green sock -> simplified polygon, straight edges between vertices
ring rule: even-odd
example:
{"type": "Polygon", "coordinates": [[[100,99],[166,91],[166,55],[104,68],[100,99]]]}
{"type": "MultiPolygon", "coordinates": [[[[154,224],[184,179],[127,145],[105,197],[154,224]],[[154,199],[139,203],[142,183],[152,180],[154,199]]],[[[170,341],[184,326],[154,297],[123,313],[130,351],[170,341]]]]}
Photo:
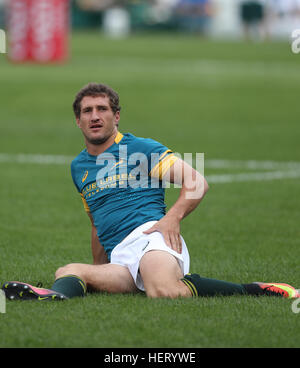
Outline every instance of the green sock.
{"type": "Polygon", "coordinates": [[[70,298],[78,296],[84,296],[86,292],[86,285],[84,281],[80,278],[78,276],[72,275],[67,275],[60,278],[56,279],[51,289],[52,290],[59,292],[70,298]]]}
{"type": "Polygon", "coordinates": [[[238,284],[219,280],[206,278],[202,277],[197,274],[186,274],[181,281],[185,283],[189,288],[193,296],[213,296],[220,295],[227,296],[237,294],[241,295],[246,294],[246,291],[242,284],[238,284]]]}

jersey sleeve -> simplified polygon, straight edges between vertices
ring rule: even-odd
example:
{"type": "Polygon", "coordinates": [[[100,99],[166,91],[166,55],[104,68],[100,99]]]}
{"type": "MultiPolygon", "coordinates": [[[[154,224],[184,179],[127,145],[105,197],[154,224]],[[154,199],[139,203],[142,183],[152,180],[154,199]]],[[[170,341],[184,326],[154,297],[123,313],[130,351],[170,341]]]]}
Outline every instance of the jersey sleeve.
{"type": "Polygon", "coordinates": [[[147,156],[148,161],[149,165],[148,166],[149,170],[148,172],[149,176],[162,180],[163,177],[167,171],[171,168],[178,158],[174,155],[173,151],[162,144],[154,140],[150,139],[144,139],[144,152],[147,156]]]}
{"type": "Polygon", "coordinates": [[[162,180],[162,179],[167,171],[172,167],[178,158],[177,158],[171,150],[167,150],[159,157],[158,161],[154,166],[149,173],[150,176],[162,180]]]}

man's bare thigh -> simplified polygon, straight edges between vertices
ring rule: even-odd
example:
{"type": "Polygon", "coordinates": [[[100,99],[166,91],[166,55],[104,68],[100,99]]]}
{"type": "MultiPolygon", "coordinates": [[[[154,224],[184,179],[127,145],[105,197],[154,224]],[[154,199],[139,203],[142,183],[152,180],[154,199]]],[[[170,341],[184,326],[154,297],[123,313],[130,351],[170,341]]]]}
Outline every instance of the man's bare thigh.
{"type": "Polygon", "coordinates": [[[95,291],[105,291],[111,293],[133,293],[139,291],[136,287],[133,279],[129,271],[126,267],[119,265],[113,264],[93,265],[77,263],[73,263],[60,268],[56,271],[56,278],[58,278],[68,274],[74,274],[82,278],[86,283],[88,288],[95,291]]]}
{"type": "Polygon", "coordinates": [[[140,264],[140,273],[143,280],[145,289],[147,296],[154,297],[167,297],[190,296],[190,293],[187,287],[180,281],[183,276],[183,273],[176,258],[171,254],[165,251],[157,250],[153,250],[146,253],[142,258],[140,264]]]}

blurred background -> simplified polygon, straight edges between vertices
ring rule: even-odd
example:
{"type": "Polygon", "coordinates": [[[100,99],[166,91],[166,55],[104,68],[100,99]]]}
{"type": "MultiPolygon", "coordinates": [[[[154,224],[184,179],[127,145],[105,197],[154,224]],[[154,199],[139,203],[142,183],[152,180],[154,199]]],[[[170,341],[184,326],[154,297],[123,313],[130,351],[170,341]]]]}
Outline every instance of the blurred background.
{"type": "Polygon", "coordinates": [[[124,103],[132,107],[124,110],[123,119],[126,127],[141,135],[148,134],[159,140],[164,135],[181,149],[187,145],[195,152],[207,152],[216,157],[244,157],[279,158],[286,149],[298,152],[295,145],[286,145],[289,139],[296,139],[290,125],[297,121],[299,78],[299,55],[293,53],[291,47],[292,31],[300,27],[300,0],[262,0],[256,1],[224,0],[0,0],[0,27],[6,31],[7,54],[0,54],[0,71],[2,119],[19,124],[12,140],[10,125],[1,123],[0,152],[71,152],[67,149],[68,143],[72,149],[72,154],[81,137],[70,129],[68,122],[73,120],[71,101],[76,91],[89,81],[97,80],[111,85],[121,93],[124,103]],[[197,130],[202,140],[200,149],[198,140],[187,131],[182,131],[182,116],[185,125],[197,130]],[[31,100],[36,101],[35,109],[45,112],[38,117],[28,106],[31,100]],[[66,142],[65,133],[76,135],[77,141],[66,142]],[[155,102],[159,117],[148,105],[155,102]],[[250,152],[249,148],[255,141],[256,153],[250,152]],[[56,138],[55,145],[49,144],[49,137],[56,138]],[[55,122],[60,125],[60,135],[55,129],[55,122]],[[168,138],[170,126],[173,130],[172,136],[168,138]],[[180,107],[179,100],[185,107],[184,112],[180,107]],[[32,140],[36,141],[34,145],[27,143],[32,140]],[[281,146],[280,155],[276,147],[281,146]],[[265,130],[269,136],[260,133],[265,130]],[[186,134],[186,140],[179,140],[186,134]],[[205,128],[205,137],[201,134],[205,128]],[[200,119],[201,125],[195,124],[200,119]]]}
{"type": "MultiPolygon", "coordinates": [[[[258,0],[254,1],[240,0],[69,0],[72,30],[92,29],[104,32],[113,36],[124,36],[134,32],[150,31],[191,32],[208,37],[229,38],[253,38],[257,40],[285,38],[290,36],[292,30],[299,26],[300,14],[300,0],[258,0]]],[[[0,27],[5,29],[5,6],[17,0],[0,0],[0,27]]],[[[28,3],[28,0],[22,0],[21,3],[28,3]]]]}
{"type": "Polygon", "coordinates": [[[257,40],[282,38],[289,37],[292,30],[299,26],[300,16],[300,0],[259,0],[255,1],[239,0],[121,0],[77,0],[72,3],[73,15],[73,27],[78,28],[91,27],[100,28],[108,34],[123,34],[129,32],[166,30],[176,32],[186,32],[195,33],[209,37],[228,38],[253,38],[257,40]]]}
{"type": "Polygon", "coordinates": [[[6,31],[7,54],[0,54],[1,114],[0,152],[76,153],[81,137],[77,130],[72,130],[70,124],[73,120],[71,105],[74,94],[89,81],[99,81],[109,84],[119,92],[124,103],[123,115],[124,127],[138,135],[149,135],[158,140],[169,140],[178,152],[205,152],[212,157],[295,160],[300,155],[293,128],[298,127],[299,56],[291,51],[292,31],[300,27],[300,0],[262,0],[256,1],[224,0],[0,0],[0,27],[6,31]],[[35,100],[35,112],[29,107],[35,100]]]}

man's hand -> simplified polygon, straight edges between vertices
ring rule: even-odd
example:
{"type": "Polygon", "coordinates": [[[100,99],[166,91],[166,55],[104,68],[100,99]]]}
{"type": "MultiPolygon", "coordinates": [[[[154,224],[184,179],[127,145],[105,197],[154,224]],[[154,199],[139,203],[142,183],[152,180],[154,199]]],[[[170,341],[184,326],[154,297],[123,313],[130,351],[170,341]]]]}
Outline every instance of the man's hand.
{"type": "Polygon", "coordinates": [[[162,235],[167,245],[178,253],[182,253],[182,245],[180,235],[180,221],[174,216],[169,215],[167,214],[160,220],[156,223],[149,229],[143,232],[146,234],[150,234],[156,231],[160,232],[162,235]]]}

